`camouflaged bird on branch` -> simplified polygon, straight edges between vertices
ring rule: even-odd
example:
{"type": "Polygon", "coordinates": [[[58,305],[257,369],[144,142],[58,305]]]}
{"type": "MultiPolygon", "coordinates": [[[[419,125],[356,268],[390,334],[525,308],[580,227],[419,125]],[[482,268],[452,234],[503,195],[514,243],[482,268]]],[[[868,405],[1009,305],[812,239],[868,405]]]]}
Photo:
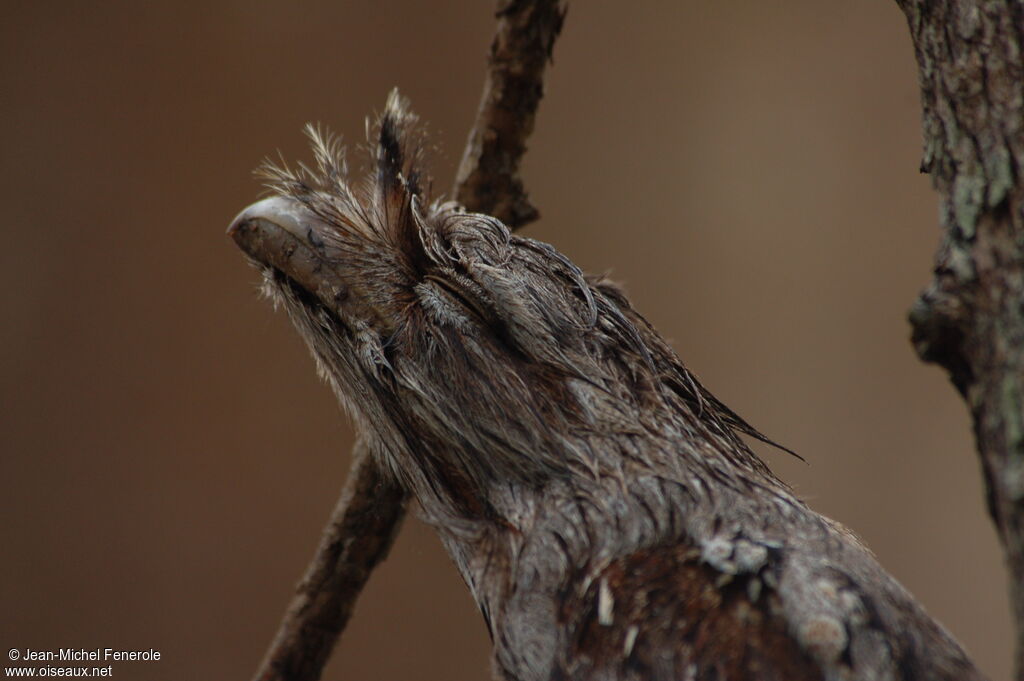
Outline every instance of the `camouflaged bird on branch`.
{"type": "Polygon", "coordinates": [[[747,446],[740,435],[766,439],[710,394],[615,285],[583,273],[548,244],[512,234],[499,220],[429,198],[414,117],[403,100],[393,92],[372,134],[372,172],[359,183],[349,180],[340,143],[311,130],[316,165],[263,169],[274,195],[246,209],[231,226],[232,236],[262,273],[267,293],[285,309],[310,349],[321,372],[350,413],[377,462],[418,502],[423,518],[435,528],[476,599],[493,639],[496,672],[503,679],[644,679],[878,679],[961,680],[983,678],[956,643],[877,562],[849,530],[809,509],[747,446]]]}

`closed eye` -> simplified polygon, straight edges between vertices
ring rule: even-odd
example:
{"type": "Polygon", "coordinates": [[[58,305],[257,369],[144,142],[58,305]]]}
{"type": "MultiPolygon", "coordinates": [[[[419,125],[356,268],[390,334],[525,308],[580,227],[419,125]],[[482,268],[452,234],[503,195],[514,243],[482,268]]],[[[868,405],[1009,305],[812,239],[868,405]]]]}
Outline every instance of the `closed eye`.
{"type": "Polygon", "coordinates": [[[413,287],[420,306],[435,322],[452,327],[463,333],[469,333],[475,330],[479,330],[480,322],[472,307],[466,303],[465,299],[440,279],[429,275],[413,287]]]}
{"type": "MultiPolygon", "coordinates": [[[[492,317],[477,296],[466,295],[465,291],[448,277],[443,277],[429,273],[423,278],[423,282],[429,282],[444,292],[449,297],[474,316],[484,325],[489,325],[492,317]]],[[[466,280],[452,271],[451,276],[466,280]]],[[[464,288],[470,281],[460,281],[464,288]]]]}
{"type": "Polygon", "coordinates": [[[464,332],[485,332],[505,347],[506,351],[522,358],[527,357],[510,331],[508,323],[497,314],[486,291],[468,277],[452,270],[445,269],[444,276],[428,273],[416,287],[422,305],[432,313],[438,321],[454,326],[464,332]]]}

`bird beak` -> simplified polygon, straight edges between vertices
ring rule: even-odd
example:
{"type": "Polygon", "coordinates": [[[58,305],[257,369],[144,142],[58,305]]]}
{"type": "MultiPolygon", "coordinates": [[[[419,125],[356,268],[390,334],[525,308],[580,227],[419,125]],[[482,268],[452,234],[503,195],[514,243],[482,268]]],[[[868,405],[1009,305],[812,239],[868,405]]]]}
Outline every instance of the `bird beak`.
{"type": "Polygon", "coordinates": [[[330,263],[322,235],[331,232],[327,225],[298,201],[282,197],[271,197],[255,203],[246,208],[233,221],[226,232],[244,252],[259,263],[280,270],[305,289],[324,300],[333,300],[343,285],[330,263]]]}
{"type": "Polygon", "coordinates": [[[262,261],[260,243],[275,231],[281,231],[288,235],[297,238],[308,230],[304,228],[311,215],[300,203],[283,197],[271,197],[254,203],[246,208],[236,216],[228,228],[227,233],[246,253],[262,261]]]}

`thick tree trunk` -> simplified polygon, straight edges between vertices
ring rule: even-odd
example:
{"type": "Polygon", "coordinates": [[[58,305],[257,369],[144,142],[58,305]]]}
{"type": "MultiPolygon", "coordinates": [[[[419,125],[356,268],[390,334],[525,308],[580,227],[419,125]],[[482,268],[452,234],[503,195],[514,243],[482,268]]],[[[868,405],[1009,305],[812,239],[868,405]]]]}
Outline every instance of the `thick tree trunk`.
{"type": "Polygon", "coordinates": [[[988,506],[1006,552],[1012,602],[1018,630],[1016,661],[1018,678],[1024,678],[1024,176],[1024,63],[1020,49],[1024,41],[1024,3],[1019,0],[903,0],[899,3],[907,16],[919,67],[923,109],[924,153],[921,170],[930,174],[941,197],[940,221],[943,234],[932,281],[910,311],[914,344],[922,359],[943,365],[970,408],[986,483],[988,506]]]}

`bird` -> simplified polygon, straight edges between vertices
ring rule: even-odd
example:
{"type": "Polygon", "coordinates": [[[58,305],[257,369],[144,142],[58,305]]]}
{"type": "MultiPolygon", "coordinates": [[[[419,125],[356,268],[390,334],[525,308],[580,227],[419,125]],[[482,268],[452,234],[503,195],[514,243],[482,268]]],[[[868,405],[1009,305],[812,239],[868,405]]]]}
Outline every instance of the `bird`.
{"type": "Polygon", "coordinates": [[[493,641],[493,671],[503,681],[636,681],[971,680],[984,678],[960,646],[879,563],[852,531],[810,509],[750,448],[743,436],[773,443],[712,395],[613,281],[587,274],[547,243],[513,233],[497,219],[430,196],[422,129],[405,99],[393,91],[370,132],[369,172],[352,179],[340,138],[308,126],[314,164],[266,163],[259,172],[271,192],[234,219],[228,233],[261,274],[263,291],[287,314],[382,469],[416,500],[422,518],[434,528],[472,593],[493,641]]]}

